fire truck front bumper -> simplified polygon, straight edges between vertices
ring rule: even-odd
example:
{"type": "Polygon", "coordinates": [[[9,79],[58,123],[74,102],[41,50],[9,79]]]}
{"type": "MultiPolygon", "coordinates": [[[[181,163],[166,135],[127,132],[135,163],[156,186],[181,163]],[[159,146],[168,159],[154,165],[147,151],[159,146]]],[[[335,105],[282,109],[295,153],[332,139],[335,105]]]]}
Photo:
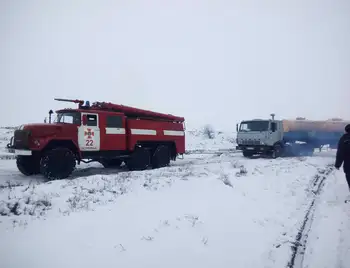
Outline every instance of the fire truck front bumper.
{"type": "MultiPolygon", "coordinates": [[[[28,150],[22,150],[16,149],[12,149],[12,153],[13,153],[17,156],[30,156],[32,155],[32,151],[28,150]]],[[[9,151],[11,152],[10,149],[9,151]]]]}
{"type": "Polygon", "coordinates": [[[7,144],[7,150],[8,152],[16,155],[17,156],[28,156],[32,155],[32,151],[27,149],[17,149],[14,144],[13,142],[13,138],[15,137],[12,137],[9,144],[7,144]]]}
{"type": "Polygon", "coordinates": [[[17,149],[11,147],[7,147],[7,151],[10,153],[15,154],[17,156],[30,156],[32,155],[32,151],[31,150],[17,149]]]}

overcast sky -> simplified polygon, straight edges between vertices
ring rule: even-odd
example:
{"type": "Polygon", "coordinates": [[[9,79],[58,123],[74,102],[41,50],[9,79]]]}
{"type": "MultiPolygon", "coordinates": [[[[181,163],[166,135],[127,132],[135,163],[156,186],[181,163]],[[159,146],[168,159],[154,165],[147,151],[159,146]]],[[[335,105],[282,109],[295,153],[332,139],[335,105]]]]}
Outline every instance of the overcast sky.
{"type": "Polygon", "coordinates": [[[255,0],[205,1],[183,0],[154,1],[148,0],[80,1],[76,0],[44,1],[32,1],[0,0],[0,68],[1,112],[0,125],[11,125],[29,122],[42,122],[49,109],[56,109],[66,104],[53,101],[54,97],[87,99],[91,101],[109,101],[184,116],[190,125],[213,124],[216,129],[234,129],[237,122],[244,119],[269,117],[270,112],[276,113],[278,118],[293,118],[300,116],[312,119],[325,119],[333,117],[350,118],[350,0],[344,0],[255,0]]]}

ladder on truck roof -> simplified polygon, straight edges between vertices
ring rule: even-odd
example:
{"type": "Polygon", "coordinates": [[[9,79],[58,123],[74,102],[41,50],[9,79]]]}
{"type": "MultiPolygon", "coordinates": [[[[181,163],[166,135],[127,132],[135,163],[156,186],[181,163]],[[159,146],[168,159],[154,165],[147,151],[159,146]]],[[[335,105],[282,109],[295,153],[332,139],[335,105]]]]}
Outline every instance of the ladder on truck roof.
{"type": "MultiPolygon", "coordinates": [[[[161,120],[168,121],[184,122],[185,121],[184,117],[181,117],[169,114],[160,113],[148,110],[141,109],[129,106],[122,105],[104,102],[94,102],[91,106],[88,104],[83,107],[84,101],[82,100],[56,99],[58,98],[54,99],[58,101],[63,101],[77,103],[79,106],[79,108],[99,110],[118,112],[124,113],[127,117],[136,117],[161,120]]],[[[85,102],[88,103],[90,102],[85,102]]]]}
{"type": "Polygon", "coordinates": [[[160,113],[148,110],[141,109],[133,107],[122,105],[110,103],[102,102],[96,102],[90,107],[93,109],[98,109],[124,113],[126,116],[133,117],[142,117],[146,118],[163,120],[170,121],[174,121],[183,122],[185,121],[183,117],[180,117],[169,114],[160,113]]]}

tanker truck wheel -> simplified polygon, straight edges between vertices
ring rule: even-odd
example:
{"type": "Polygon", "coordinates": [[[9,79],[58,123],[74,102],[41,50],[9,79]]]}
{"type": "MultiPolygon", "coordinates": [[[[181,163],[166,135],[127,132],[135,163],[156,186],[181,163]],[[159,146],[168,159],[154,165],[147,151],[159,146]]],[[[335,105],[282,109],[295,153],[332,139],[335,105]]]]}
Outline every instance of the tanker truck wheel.
{"type": "Polygon", "coordinates": [[[277,145],[274,145],[273,150],[271,154],[271,156],[274,160],[275,159],[281,156],[282,154],[282,148],[279,144],[275,144],[277,145]]]}
{"type": "Polygon", "coordinates": [[[73,152],[67,148],[56,148],[48,151],[42,156],[40,163],[40,170],[43,175],[49,180],[55,180],[64,179],[70,176],[75,168],[76,164],[76,160],[75,156],[73,152]]]}
{"type": "Polygon", "coordinates": [[[244,150],[243,152],[243,156],[247,158],[251,158],[254,154],[254,153],[250,151],[244,150]]]}
{"type": "Polygon", "coordinates": [[[16,160],[16,164],[18,169],[23,175],[28,176],[35,175],[40,173],[40,164],[39,159],[33,156],[17,156],[16,160]]]}

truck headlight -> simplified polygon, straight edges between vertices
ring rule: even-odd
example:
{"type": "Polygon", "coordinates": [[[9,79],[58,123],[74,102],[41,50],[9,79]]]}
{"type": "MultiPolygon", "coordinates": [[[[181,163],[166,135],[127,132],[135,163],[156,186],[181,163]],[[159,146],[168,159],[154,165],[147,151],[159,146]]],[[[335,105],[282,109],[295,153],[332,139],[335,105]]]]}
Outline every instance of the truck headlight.
{"type": "Polygon", "coordinates": [[[40,140],[35,139],[33,142],[38,148],[40,145],[40,140]]]}

